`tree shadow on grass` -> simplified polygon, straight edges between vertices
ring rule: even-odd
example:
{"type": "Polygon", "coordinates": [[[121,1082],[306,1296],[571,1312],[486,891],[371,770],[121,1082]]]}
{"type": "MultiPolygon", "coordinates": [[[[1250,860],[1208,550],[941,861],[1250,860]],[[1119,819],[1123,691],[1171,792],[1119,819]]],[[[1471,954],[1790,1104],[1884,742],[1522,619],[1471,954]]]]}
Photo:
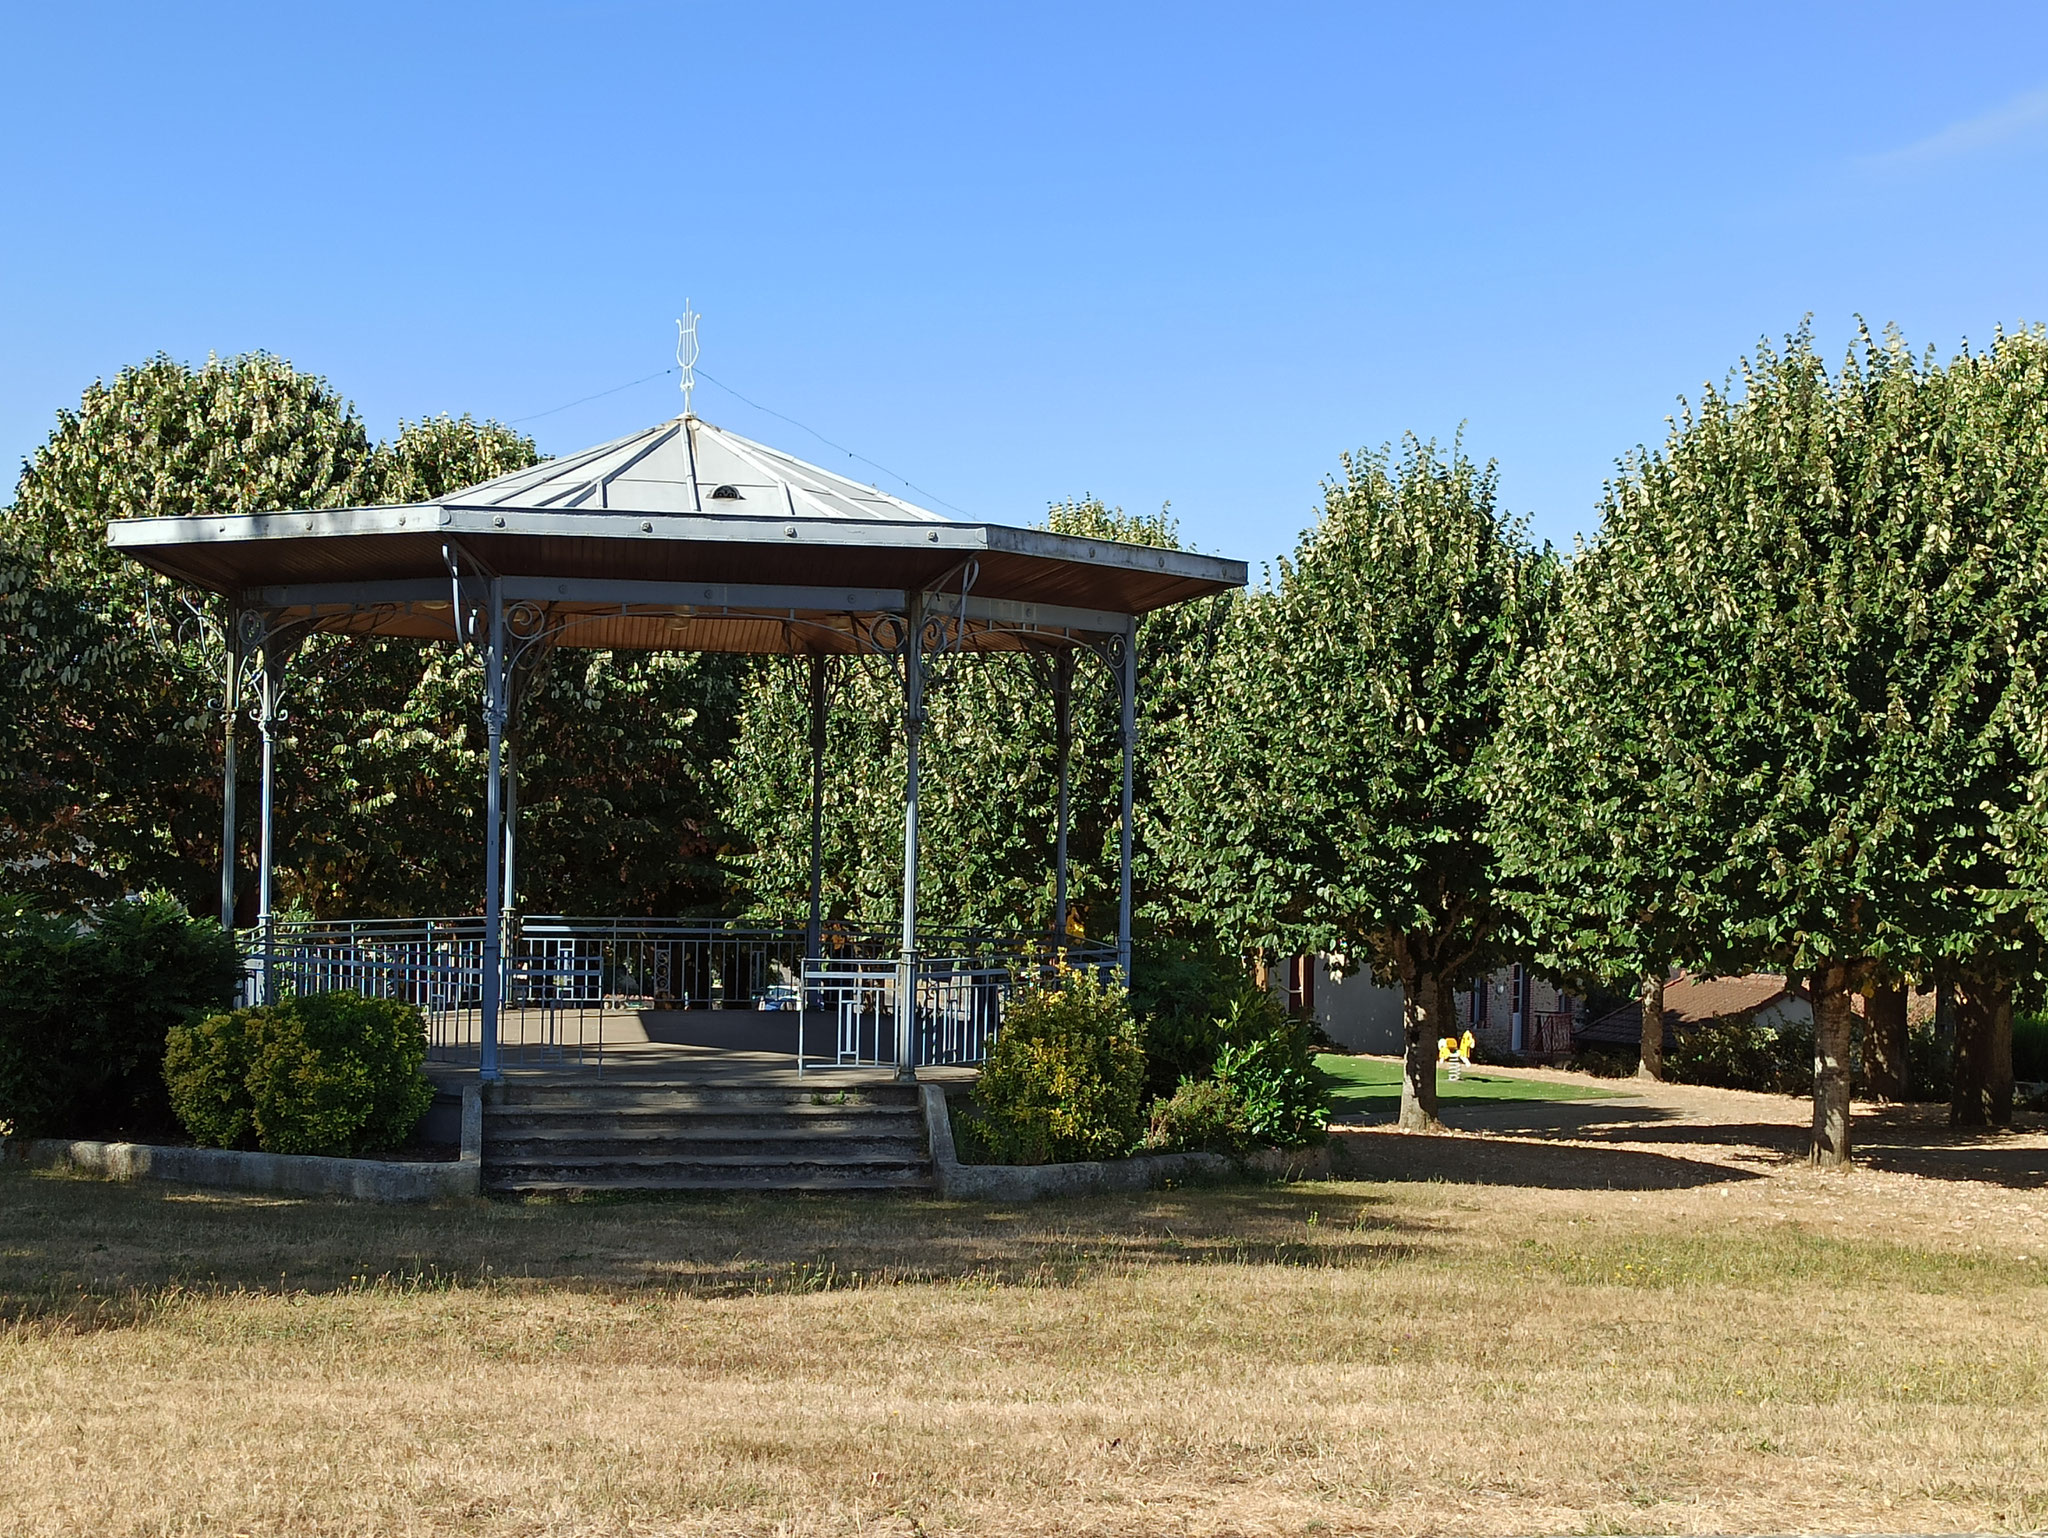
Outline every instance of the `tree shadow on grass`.
{"type": "MultiPolygon", "coordinates": [[[[1679,1190],[1759,1178],[1761,1173],[1708,1161],[1634,1149],[1557,1145],[1563,1137],[1586,1135],[1556,1132],[1549,1135],[1447,1136],[1374,1130],[1335,1134],[1340,1140],[1333,1168],[1349,1178],[1394,1181],[1432,1181],[1552,1190],[1679,1190]]],[[[1633,1141],[1643,1140],[1639,1128],[1625,1134],[1633,1141]]]]}
{"type": "Polygon", "coordinates": [[[242,1293],[277,1296],[542,1289],[710,1298],[883,1286],[1068,1287],[1105,1275],[1183,1266],[1380,1267],[1409,1261],[1430,1246],[1435,1225],[1394,1214],[1386,1200],[1310,1186],[1219,1186],[1012,1206],[915,1198],[750,1196],[594,1202],[476,1203],[408,1209],[51,1177],[0,1169],[0,1317],[84,1330],[125,1327],[192,1300],[242,1293]]]}
{"type": "MultiPolygon", "coordinates": [[[[1441,1179],[1553,1188],[1673,1189],[1745,1179],[1806,1161],[1811,1137],[1805,1121],[1738,1118],[1708,1122],[1641,1100],[1596,1102],[1506,1102],[1445,1108],[1444,1119],[1455,1131],[1496,1135],[1448,1139],[1444,1150],[1424,1152],[1433,1139],[1403,1139],[1419,1146],[1410,1154],[1376,1149],[1371,1156],[1372,1179],[1441,1179]],[[1717,1151],[1715,1159],[1646,1151],[1642,1145],[1717,1151]]],[[[1980,1182],[2018,1189],[2048,1188],[2048,1142],[2004,1129],[1950,1129],[1944,1107],[1925,1105],[1882,1107],[1858,1105],[1852,1131],[1855,1160],[1865,1168],[1961,1182],[1980,1182]]],[[[1354,1150],[1365,1150],[1388,1133],[1347,1140],[1354,1150]]]]}
{"type": "Polygon", "coordinates": [[[1857,1162],[1870,1169],[1959,1182],[1980,1182],[2015,1189],[2048,1188],[2048,1141],[2027,1134],[2043,1130],[2039,1116],[2023,1115],[2026,1130],[1987,1128],[1952,1128],[1946,1124],[1946,1107],[1925,1104],[1860,1108],[1852,1127],[1852,1151],[1857,1162]]]}

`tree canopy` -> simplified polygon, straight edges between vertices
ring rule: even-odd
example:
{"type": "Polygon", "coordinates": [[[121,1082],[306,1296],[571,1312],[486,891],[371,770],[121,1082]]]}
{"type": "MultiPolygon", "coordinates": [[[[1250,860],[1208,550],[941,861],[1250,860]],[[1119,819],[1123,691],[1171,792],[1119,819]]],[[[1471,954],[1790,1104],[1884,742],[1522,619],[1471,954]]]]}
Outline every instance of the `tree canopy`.
{"type": "Polygon", "coordinates": [[[1879,975],[1960,979],[1979,990],[2009,988],[2038,943],[2011,904],[2014,876],[1997,828],[2019,805],[2013,657],[2039,599],[2014,579],[2040,537],[2031,531],[2048,467],[2038,426],[2039,337],[2004,338],[1983,358],[1966,355],[1944,369],[1872,337],[1832,376],[1802,333],[1758,356],[1675,420],[1661,449],[1637,453],[1610,488],[1597,541],[1572,564],[1552,638],[1533,658],[1512,703],[1495,817],[1519,905],[1550,962],[1612,978],[1683,962],[1711,973],[1777,967],[1812,980],[1816,1018],[1816,1158],[1847,1159],[1851,991],[1879,975]]]}
{"type": "Polygon", "coordinates": [[[1323,513],[1269,587],[1238,603],[1218,642],[1198,705],[1179,723],[1161,770],[1169,791],[1164,838],[1188,898],[1234,943],[1286,954],[1319,951],[1364,962],[1404,987],[1407,1005],[1403,1124],[1435,1124],[1436,1040],[1449,1029],[1449,990],[1489,952],[1501,917],[1483,788],[1509,680],[1540,633],[1556,566],[1498,506],[1495,468],[1411,439],[1397,458],[1389,449],[1349,456],[1325,492],[1323,513]]]}
{"type": "MultiPolygon", "coordinates": [[[[929,663],[921,800],[920,911],[941,929],[1048,930],[1053,922],[1055,758],[1054,659],[973,653],[929,663]]],[[[838,659],[833,663],[824,816],[824,907],[827,917],[867,928],[895,923],[900,902],[904,764],[900,681],[881,659],[838,659]]],[[[798,660],[759,663],[719,778],[729,809],[736,874],[757,915],[785,920],[808,911],[810,779],[806,663],[798,660]]],[[[1098,940],[1115,934],[1119,890],[1117,860],[1121,757],[1118,684],[1101,660],[1083,652],[1073,663],[1069,901],[1072,928],[1098,940]]],[[[1184,704],[1186,659],[1214,608],[1205,601],[1149,615],[1139,626],[1141,737],[1136,793],[1140,836],[1138,906],[1156,913],[1164,907],[1142,844],[1157,770],[1144,744],[1184,704]]],[[[1170,518],[1131,515],[1086,498],[1050,507],[1046,526],[1059,533],[1178,547],[1170,518]]]]}

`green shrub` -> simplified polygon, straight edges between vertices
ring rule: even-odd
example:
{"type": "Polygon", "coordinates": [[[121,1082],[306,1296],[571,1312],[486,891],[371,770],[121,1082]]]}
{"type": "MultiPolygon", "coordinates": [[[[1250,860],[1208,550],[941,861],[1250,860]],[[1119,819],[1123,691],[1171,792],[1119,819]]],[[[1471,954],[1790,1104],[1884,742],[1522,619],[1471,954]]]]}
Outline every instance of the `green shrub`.
{"type": "Polygon", "coordinates": [[[1610,1049],[1597,1046],[1585,1046],[1578,1049],[1567,1063],[1567,1068],[1600,1077],[1618,1078],[1634,1076],[1640,1068],[1639,1049],[1617,1048],[1610,1049]]]}
{"type": "Polygon", "coordinates": [[[1207,1079],[1183,1078],[1173,1096],[1154,1100],[1144,1144],[1148,1150],[1171,1152],[1210,1152],[1237,1155],[1248,1151],[1253,1140],[1243,1118],[1241,1103],[1230,1088],[1213,1077],[1207,1079]]]}
{"type": "Polygon", "coordinates": [[[1218,1052],[1232,1041],[1232,1021],[1244,1008],[1242,996],[1248,989],[1267,998],[1277,1015],[1279,1005],[1255,986],[1242,960],[1215,947],[1154,936],[1135,949],[1130,999],[1146,1061],[1146,1097],[1170,1098],[1183,1078],[1206,1079],[1212,1074],[1218,1052]]]}
{"type": "Polygon", "coordinates": [[[1274,1146],[1292,1146],[1318,1141],[1325,1135],[1331,1107],[1327,1083],[1313,1061],[1313,1045],[1303,1023],[1288,1021],[1278,1029],[1240,1045],[1225,1047],[1218,1057],[1215,1078],[1237,1101],[1240,1118],[1248,1135],[1257,1143],[1274,1146]]]}
{"type": "Polygon", "coordinates": [[[172,1027],[230,1002],[240,969],[234,942],[212,919],[193,920],[172,898],[156,894],[109,904],[81,920],[48,916],[23,901],[0,902],[0,1117],[22,1135],[153,1135],[174,1125],[161,1070],[167,1033],[172,1027]]]}
{"type": "Polygon", "coordinates": [[[1788,1021],[1769,1026],[1743,1014],[1678,1030],[1665,1058],[1666,1077],[1674,1082],[1770,1093],[1810,1094],[1813,1082],[1813,1038],[1811,1022],[1788,1021]]]}
{"type": "Polygon", "coordinates": [[[254,1142],[269,1152],[347,1155],[399,1146],[412,1134],[434,1095],[421,1071],[427,1042],[421,1014],[413,1005],[343,991],[288,999],[270,1007],[218,1015],[174,1030],[166,1051],[165,1070],[173,1103],[194,1141],[220,1147],[254,1142]]]}
{"type": "Polygon", "coordinates": [[[167,1036],[163,1072],[170,1103],[177,1119],[196,1144],[209,1147],[233,1148],[253,1146],[255,1135],[254,1115],[247,1082],[253,1062],[252,1022],[259,1011],[239,1010],[202,1017],[189,1024],[173,1027],[167,1036]]]}
{"type": "Polygon", "coordinates": [[[1144,1061],[1126,993],[1082,973],[1066,972],[1052,986],[1018,995],[1006,1009],[1003,1029],[989,1055],[976,1088],[972,1113],[964,1119],[970,1155],[990,1163],[1029,1164],[1112,1158],[1128,1154],[1144,1132],[1143,1099],[1144,1061]]]}

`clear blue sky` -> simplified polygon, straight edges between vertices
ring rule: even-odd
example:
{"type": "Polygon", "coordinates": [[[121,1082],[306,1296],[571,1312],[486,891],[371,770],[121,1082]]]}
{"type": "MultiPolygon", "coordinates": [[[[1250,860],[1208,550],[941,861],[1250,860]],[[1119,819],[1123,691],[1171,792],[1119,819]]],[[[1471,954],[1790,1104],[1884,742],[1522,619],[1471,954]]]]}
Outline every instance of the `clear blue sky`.
{"type": "MultiPolygon", "coordinates": [[[[451,411],[518,420],[664,368],[685,295],[701,310],[704,370],[976,516],[1021,521],[1083,492],[1143,510],[1170,500],[1195,544],[1258,561],[1290,546],[1341,451],[1417,431],[1499,458],[1507,502],[1559,542],[1584,528],[1615,457],[1658,435],[1674,401],[1810,311],[1823,343],[1838,350],[1859,313],[1944,349],[2048,313],[2048,9],[2037,5],[836,5],[66,5],[14,3],[4,13],[7,78],[0,104],[0,453],[10,472],[90,380],[160,349],[185,359],[264,348],[328,376],[384,435],[402,418],[451,411]]],[[[672,377],[524,423],[552,453],[622,434],[679,409],[672,377]]],[[[696,405],[711,420],[900,488],[706,382],[696,405]]]]}

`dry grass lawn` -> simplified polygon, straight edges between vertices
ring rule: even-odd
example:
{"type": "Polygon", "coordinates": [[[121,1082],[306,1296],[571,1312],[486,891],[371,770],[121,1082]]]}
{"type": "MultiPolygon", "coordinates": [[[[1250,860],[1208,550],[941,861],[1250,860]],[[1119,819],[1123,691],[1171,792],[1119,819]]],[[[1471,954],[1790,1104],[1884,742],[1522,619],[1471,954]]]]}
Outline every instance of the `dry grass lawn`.
{"type": "Polygon", "coordinates": [[[1460,1135],[1420,1140],[1369,1127],[1340,1134],[1340,1165],[1360,1177],[1013,1208],[855,1199],[501,1204],[409,1211],[128,1187],[0,1170],[0,1533],[47,1534],[1119,1533],[1442,1533],[2036,1530],[2048,1524],[2048,1139],[2037,1132],[1955,1141],[1913,1113],[1864,1118],[1870,1164],[1842,1177],[1797,1164],[1797,1103],[1706,1091],[1660,1091],[1654,1099],[1472,1111],[1460,1135]]]}

